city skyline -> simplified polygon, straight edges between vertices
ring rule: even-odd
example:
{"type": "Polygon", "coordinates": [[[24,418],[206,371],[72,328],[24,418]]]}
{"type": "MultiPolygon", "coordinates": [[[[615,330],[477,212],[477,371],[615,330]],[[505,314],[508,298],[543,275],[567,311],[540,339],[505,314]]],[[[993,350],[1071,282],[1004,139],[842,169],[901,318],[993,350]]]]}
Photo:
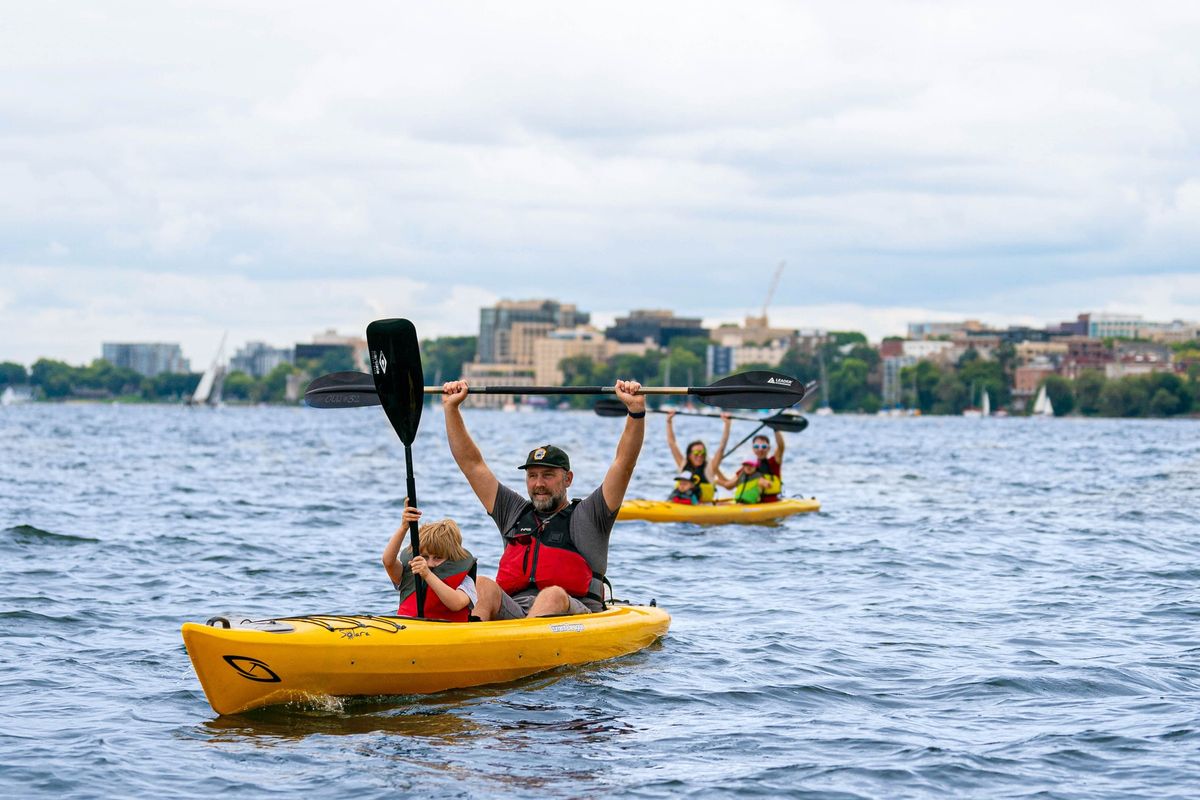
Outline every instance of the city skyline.
{"type": "Polygon", "coordinates": [[[963,5],[860,2],[844,6],[539,4],[473,9],[365,4],[346,10],[299,2],[284,16],[267,7],[30,5],[0,31],[0,112],[7,122],[0,138],[0,359],[89,361],[102,340],[177,340],[195,363],[206,362],[224,330],[237,340],[296,341],[326,327],[357,333],[373,318],[407,315],[427,337],[472,332],[478,308],[505,298],[553,296],[585,305],[603,323],[634,307],[672,307],[718,324],[758,312],[778,261],[788,264],[769,311],[780,325],[901,334],[906,320],[975,317],[994,324],[1047,324],[1086,309],[1167,319],[1200,319],[1200,157],[1192,144],[1200,133],[1191,75],[1200,74],[1200,7],[1160,3],[1152,14],[1123,3],[963,5]]]}

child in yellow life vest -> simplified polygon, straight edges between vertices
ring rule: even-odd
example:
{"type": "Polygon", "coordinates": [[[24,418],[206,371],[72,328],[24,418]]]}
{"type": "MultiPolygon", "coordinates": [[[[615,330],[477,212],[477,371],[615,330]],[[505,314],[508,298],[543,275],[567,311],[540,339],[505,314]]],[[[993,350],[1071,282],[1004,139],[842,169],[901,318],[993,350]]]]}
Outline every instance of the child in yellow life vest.
{"type": "Polygon", "coordinates": [[[406,506],[402,516],[402,525],[391,537],[383,553],[382,562],[400,596],[399,616],[417,616],[416,577],[420,577],[425,585],[424,618],[466,622],[477,600],[476,579],[476,559],[463,547],[460,528],[450,518],[419,526],[420,555],[414,556],[410,547],[400,549],[411,522],[419,522],[421,513],[416,507],[406,506]]]}
{"type": "Polygon", "coordinates": [[[781,484],[778,476],[763,471],[763,464],[758,459],[747,459],[735,474],[734,495],[734,501],[740,503],[755,504],[769,501],[768,496],[778,497],[781,484]]]}

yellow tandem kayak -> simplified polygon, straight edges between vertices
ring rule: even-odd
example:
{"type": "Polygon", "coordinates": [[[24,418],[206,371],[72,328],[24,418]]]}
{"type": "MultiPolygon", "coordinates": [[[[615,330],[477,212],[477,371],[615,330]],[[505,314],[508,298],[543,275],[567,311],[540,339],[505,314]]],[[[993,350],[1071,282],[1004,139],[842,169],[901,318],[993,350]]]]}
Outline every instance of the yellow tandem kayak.
{"type": "Polygon", "coordinates": [[[561,666],[609,659],[641,650],[668,632],[670,615],[654,606],[618,605],[594,614],[469,623],[451,623],[395,617],[317,615],[233,622],[216,617],[207,624],[186,623],[181,627],[185,646],[209,702],[217,714],[234,714],[265,706],[326,695],[343,696],[419,694],[508,681],[561,666]]]}
{"type": "Polygon", "coordinates": [[[729,524],[769,522],[799,513],[820,511],[820,504],[816,499],[788,498],[773,503],[753,504],[740,504],[727,499],[711,504],[687,505],[663,501],[635,499],[624,501],[617,516],[618,521],[639,520],[654,522],[682,522],[698,524],[729,524]]]}

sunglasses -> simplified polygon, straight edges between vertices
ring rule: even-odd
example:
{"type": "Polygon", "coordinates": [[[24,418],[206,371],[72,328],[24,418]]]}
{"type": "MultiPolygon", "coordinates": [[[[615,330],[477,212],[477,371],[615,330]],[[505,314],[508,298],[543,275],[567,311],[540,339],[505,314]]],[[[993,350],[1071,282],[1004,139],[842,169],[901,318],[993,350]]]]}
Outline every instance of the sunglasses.
{"type": "Polygon", "coordinates": [[[769,449],[769,444],[754,444],[753,447],[754,450],[765,450],[769,449]]]}
{"type": "Polygon", "coordinates": [[[699,454],[703,455],[706,451],[702,448],[694,448],[689,452],[692,454],[699,454]]]}

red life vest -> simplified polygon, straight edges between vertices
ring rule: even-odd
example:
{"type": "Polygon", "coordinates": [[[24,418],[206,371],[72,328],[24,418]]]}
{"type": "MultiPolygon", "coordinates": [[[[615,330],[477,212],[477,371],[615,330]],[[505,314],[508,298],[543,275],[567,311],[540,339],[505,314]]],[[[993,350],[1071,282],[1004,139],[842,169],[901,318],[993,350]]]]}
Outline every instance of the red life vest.
{"type": "Polygon", "coordinates": [[[557,585],[574,597],[592,597],[598,600],[602,597],[602,576],[595,572],[571,541],[569,521],[580,500],[575,500],[570,505],[545,520],[537,515],[532,503],[528,504],[515,524],[504,536],[506,545],[501,558],[496,577],[497,584],[510,596],[533,586],[539,590],[557,585]]]}
{"type": "MultiPolygon", "coordinates": [[[[446,561],[432,568],[432,572],[452,589],[457,589],[469,575],[474,582],[476,575],[476,560],[472,557],[452,561],[446,561]]],[[[415,617],[417,613],[417,596],[415,590],[415,578],[407,564],[412,558],[411,548],[405,548],[398,559],[405,565],[401,584],[399,588],[401,599],[397,614],[401,616],[415,617]]],[[[458,611],[453,611],[446,607],[433,589],[425,584],[424,618],[457,622],[467,622],[470,615],[471,607],[469,603],[458,611]]]]}

